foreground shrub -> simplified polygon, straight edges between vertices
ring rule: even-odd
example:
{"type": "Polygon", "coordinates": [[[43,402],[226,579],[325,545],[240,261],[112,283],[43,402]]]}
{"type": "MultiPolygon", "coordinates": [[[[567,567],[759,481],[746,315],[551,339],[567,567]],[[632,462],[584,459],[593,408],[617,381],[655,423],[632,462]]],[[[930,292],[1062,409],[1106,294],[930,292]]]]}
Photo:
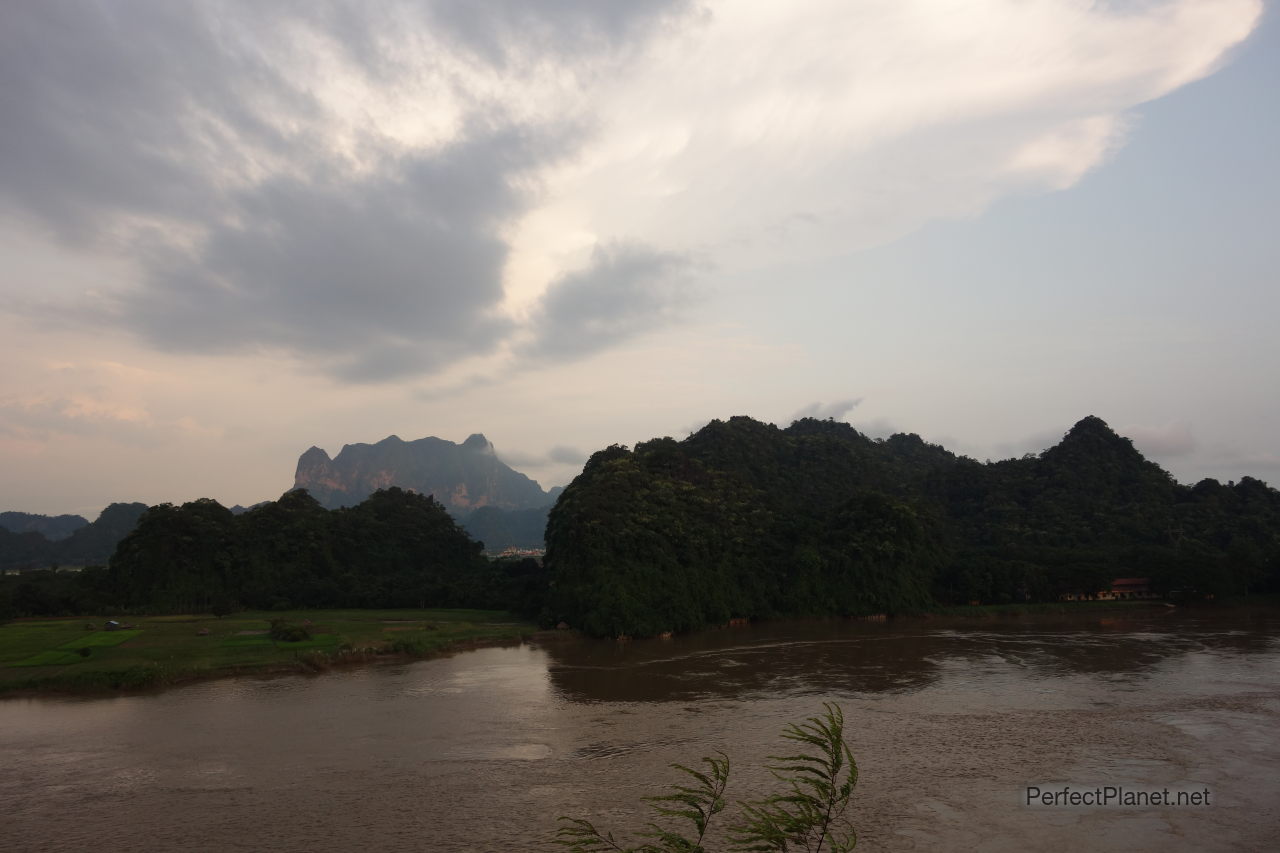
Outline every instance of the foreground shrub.
{"type": "Polygon", "coordinates": [[[299,642],[311,639],[311,631],[305,626],[288,624],[284,619],[273,619],[270,624],[269,636],[276,642],[299,642]]]}
{"type": "MultiPolygon", "coordinates": [[[[843,736],[844,715],[838,705],[824,702],[824,714],[788,726],[781,737],[800,745],[801,753],[774,757],[769,769],[784,786],[780,792],[761,800],[740,803],[742,814],[738,822],[728,827],[728,850],[761,853],[796,851],[840,853],[854,849],[857,834],[844,817],[859,771],[843,736]]],[[[703,757],[705,772],[677,764],[672,766],[689,777],[689,783],[672,785],[671,793],[646,799],[659,818],[673,818],[692,824],[692,837],[653,822],[642,836],[653,841],[632,847],[583,819],[560,817],[565,824],[556,832],[555,843],[577,853],[600,853],[607,850],[622,853],[712,853],[703,845],[714,818],[723,811],[730,772],[730,760],[722,753],[717,757],[703,757]]]]}

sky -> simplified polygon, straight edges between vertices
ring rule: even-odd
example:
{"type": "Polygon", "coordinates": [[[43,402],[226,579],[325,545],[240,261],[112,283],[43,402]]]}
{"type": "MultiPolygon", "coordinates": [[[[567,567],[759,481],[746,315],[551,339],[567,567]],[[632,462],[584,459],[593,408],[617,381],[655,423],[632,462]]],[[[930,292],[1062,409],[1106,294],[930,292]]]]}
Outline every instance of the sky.
{"type": "Polygon", "coordinates": [[[623,0],[215,1],[44,0],[0,6],[0,510],[94,515],[110,501],[181,502],[203,497],[249,505],[289,489],[298,456],[313,444],[335,455],[345,443],[486,434],[503,460],[549,487],[569,482],[593,450],[670,434],[680,439],[713,418],[747,415],[782,426],[803,415],[840,419],[877,438],[908,431],[981,461],[1043,451],[1085,415],[1099,416],[1182,482],[1252,476],[1280,484],[1279,179],[1280,12],[1271,0],[623,0]]]}

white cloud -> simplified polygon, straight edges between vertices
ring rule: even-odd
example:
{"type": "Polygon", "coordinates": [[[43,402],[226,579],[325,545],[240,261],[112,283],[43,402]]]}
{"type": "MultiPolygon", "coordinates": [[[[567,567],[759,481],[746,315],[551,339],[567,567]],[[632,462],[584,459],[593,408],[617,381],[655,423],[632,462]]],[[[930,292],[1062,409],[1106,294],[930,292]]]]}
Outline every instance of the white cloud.
{"type": "Polygon", "coordinates": [[[500,459],[509,466],[524,473],[528,469],[563,468],[581,468],[589,454],[578,449],[563,445],[556,445],[543,453],[533,453],[516,450],[512,451],[504,451],[498,454],[500,459]]]}
{"type": "MultiPolygon", "coordinates": [[[[1079,0],[895,0],[888,2],[721,0],[605,4],[565,0],[550,4],[326,4],[247,9],[197,4],[176,13],[167,3],[81,8],[35,3],[9,16],[0,62],[12,93],[13,131],[0,145],[0,208],[81,250],[130,260],[106,268],[112,277],[70,295],[57,314],[113,323],[159,349],[233,354],[279,352],[335,376],[359,382],[442,372],[467,360],[516,351],[533,335],[539,348],[579,360],[673,319],[670,310],[595,322],[591,339],[545,338],[547,311],[571,281],[577,303],[609,305],[618,281],[577,276],[617,245],[641,247],[653,258],[693,258],[723,271],[863,248],[895,238],[934,218],[972,215],[1006,194],[1070,187],[1122,142],[1131,108],[1211,72],[1259,21],[1261,0],[1169,0],[1122,7],[1079,0]]],[[[622,309],[632,310],[669,283],[635,278],[622,309]]],[[[4,281],[10,306],[29,295],[14,279],[4,281]]],[[[36,270],[49,265],[34,255],[16,268],[36,270]]]]}
{"type": "Polygon", "coordinates": [[[1255,27],[1263,7],[1259,0],[1174,0],[1125,10],[1077,0],[912,0],[853,4],[837,0],[786,3],[733,1],[709,3],[704,18],[666,39],[657,41],[621,75],[605,79],[586,94],[601,131],[580,157],[551,174],[545,206],[531,213],[516,241],[515,257],[529,269],[553,266],[556,256],[584,251],[593,240],[634,239],[666,250],[709,252],[717,263],[734,266],[817,253],[845,252],[893,239],[934,218],[971,215],[1006,193],[1063,189],[1073,184],[1123,140],[1128,110],[1210,72],[1255,27]]]}

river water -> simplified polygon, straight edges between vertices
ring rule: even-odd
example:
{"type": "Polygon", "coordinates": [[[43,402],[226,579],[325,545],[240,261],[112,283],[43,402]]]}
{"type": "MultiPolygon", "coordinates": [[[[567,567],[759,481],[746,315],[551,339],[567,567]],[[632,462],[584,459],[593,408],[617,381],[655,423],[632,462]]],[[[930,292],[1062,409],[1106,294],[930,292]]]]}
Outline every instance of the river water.
{"type": "Polygon", "coordinates": [[[629,644],[558,638],[410,664],[374,666],[316,676],[210,681],[155,694],[98,700],[0,700],[0,849],[20,851],[145,850],[150,851],[545,850],[559,814],[587,817],[624,835],[647,819],[637,800],[676,778],[667,766],[723,749],[733,760],[730,801],[759,797],[773,785],[762,767],[784,744],[777,736],[786,723],[819,713],[825,700],[840,703],[861,775],[849,816],[859,832],[858,850],[1256,851],[1280,849],[1280,620],[1276,612],[1190,612],[1161,607],[1118,615],[767,624],[629,644]],[[1209,791],[1208,806],[1027,806],[1028,785],[1044,791],[1123,787],[1133,791],[1209,791]]]}

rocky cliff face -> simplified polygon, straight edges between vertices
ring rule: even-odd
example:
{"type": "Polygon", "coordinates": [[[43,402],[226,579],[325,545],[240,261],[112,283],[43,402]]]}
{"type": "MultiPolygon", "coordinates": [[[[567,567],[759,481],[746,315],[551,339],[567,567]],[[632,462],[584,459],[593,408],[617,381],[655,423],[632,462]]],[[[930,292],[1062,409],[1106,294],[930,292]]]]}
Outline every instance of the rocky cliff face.
{"type": "Polygon", "coordinates": [[[332,458],[323,450],[313,446],[299,458],[293,487],[304,488],[324,506],[331,509],[356,504],[378,489],[394,486],[432,496],[456,517],[462,517],[483,506],[515,511],[547,506],[552,500],[537,482],[510,468],[498,459],[492,444],[482,434],[473,434],[460,445],[434,436],[407,442],[394,435],[374,444],[353,444],[344,446],[337,456],[332,458]]]}

